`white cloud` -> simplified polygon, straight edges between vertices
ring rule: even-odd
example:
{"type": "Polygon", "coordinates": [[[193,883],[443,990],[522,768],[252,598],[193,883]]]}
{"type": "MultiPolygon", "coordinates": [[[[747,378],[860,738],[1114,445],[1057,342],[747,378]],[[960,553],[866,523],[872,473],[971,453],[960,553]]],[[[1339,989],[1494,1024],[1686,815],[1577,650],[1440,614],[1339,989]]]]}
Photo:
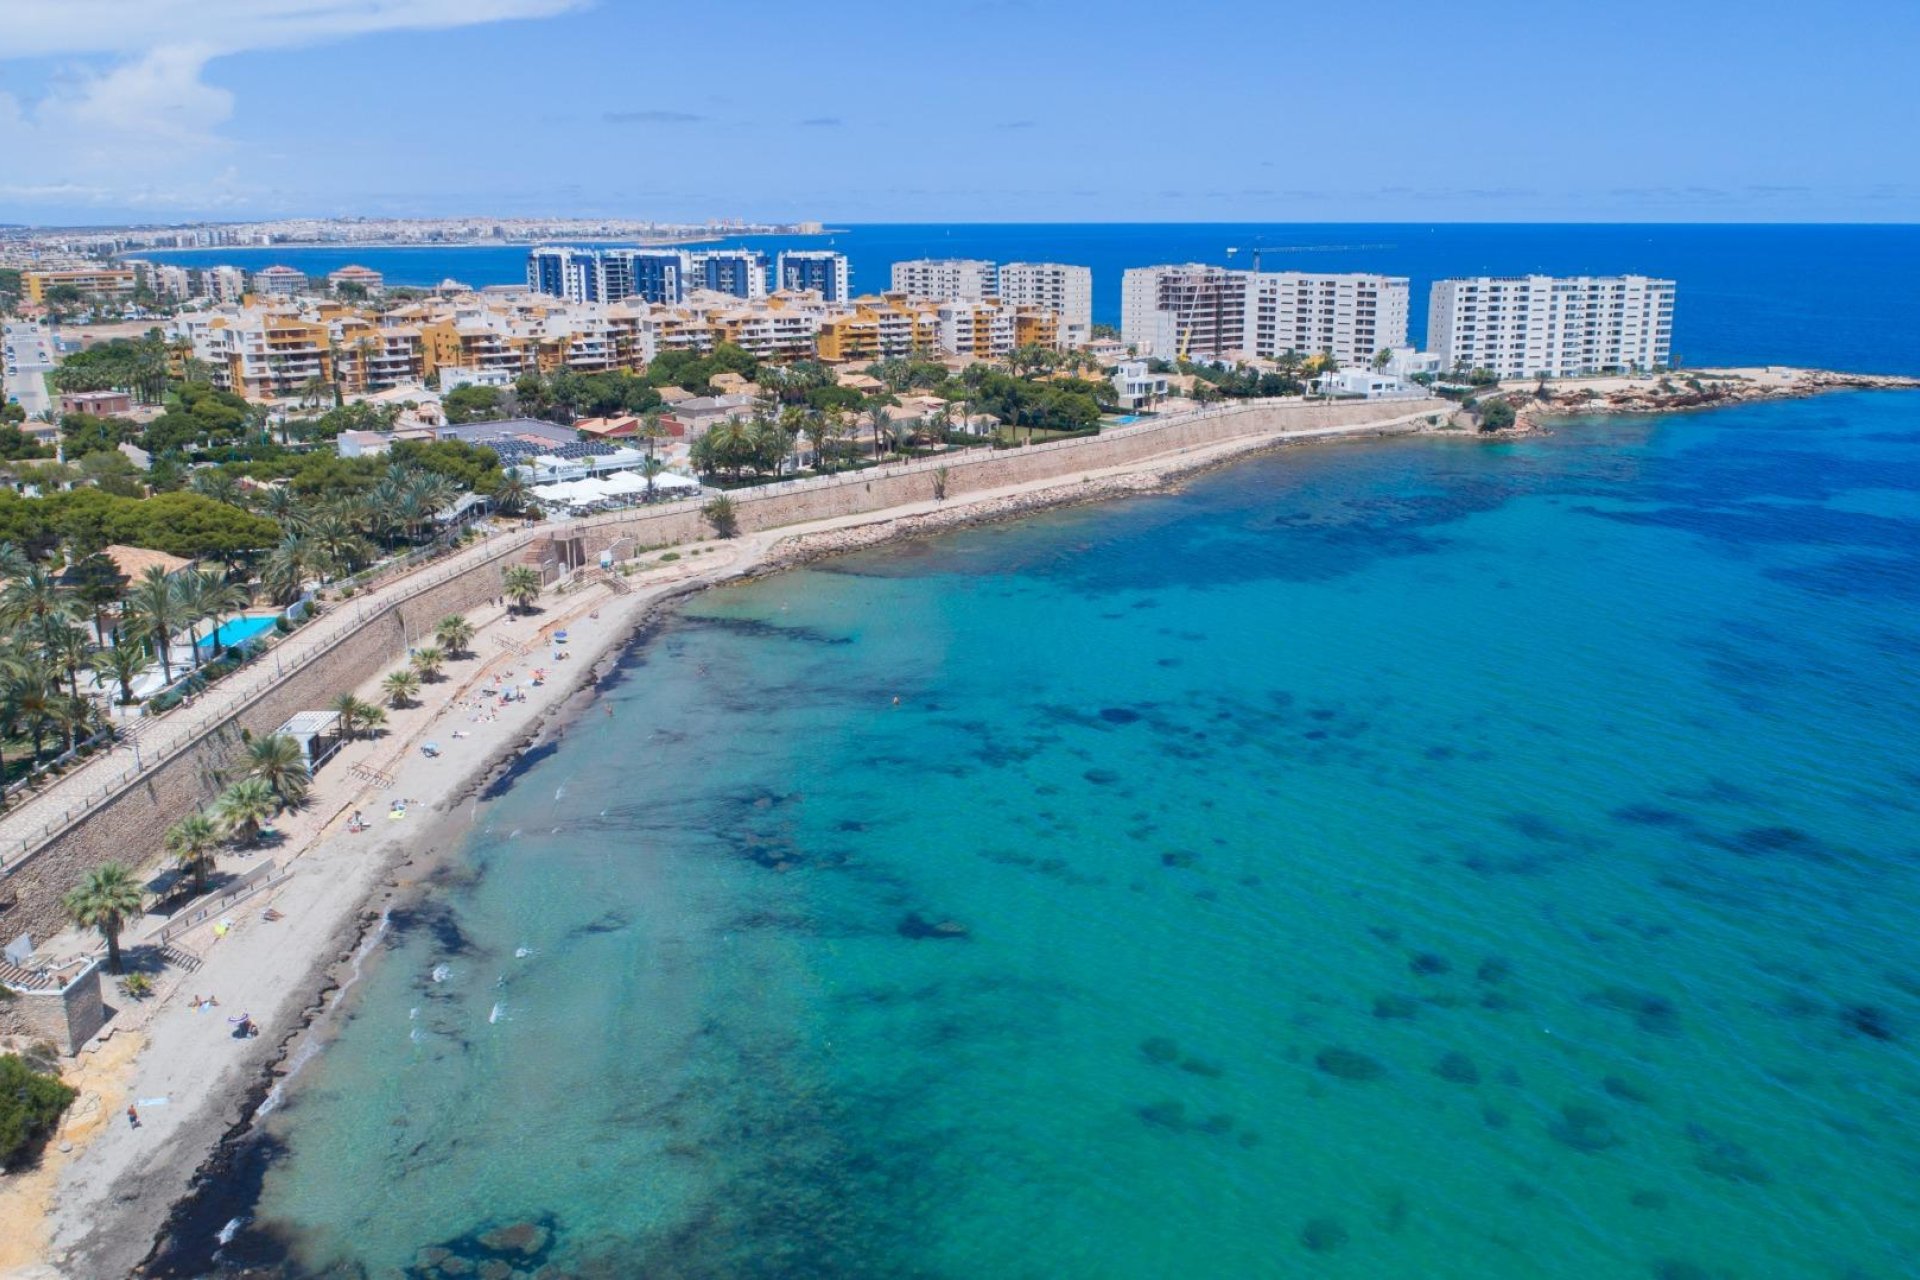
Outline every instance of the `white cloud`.
{"type": "Polygon", "coordinates": [[[285,47],[384,31],[440,29],[512,19],[549,17],[582,6],[583,0],[10,0],[6,6],[4,58],[100,54],[143,55],[162,46],[189,46],[224,52],[285,47]]]}
{"type": "Polygon", "coordinates": [[[389,31],[440,29],[512,19],[546,17],[580,7],[585,0],[7,0],[0,62],[30,58],[70,60],[32,101],[0,90],[0,149],[11,184],[0,181],[0,199],[23,204],[207,206],[240,202],[245,195],[220,127],[234,114],[234,95],[201,79],[211,58],[254,50],[285,48],[389,31]]]}

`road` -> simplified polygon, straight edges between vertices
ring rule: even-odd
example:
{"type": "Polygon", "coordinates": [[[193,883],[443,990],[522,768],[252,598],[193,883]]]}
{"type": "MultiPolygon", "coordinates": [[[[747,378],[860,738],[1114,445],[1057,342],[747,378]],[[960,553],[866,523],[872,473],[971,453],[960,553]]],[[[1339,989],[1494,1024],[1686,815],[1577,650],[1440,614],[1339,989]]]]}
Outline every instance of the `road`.
{"type": "Polygon", "coordinates": [[[5,399],[21,406],[29,419],[52,416],[53,402],[44,377],[54,366],[52,339],[43,325],[28,321],[7,322],[0,336],[0,369],[4,375],[5,399]]]}

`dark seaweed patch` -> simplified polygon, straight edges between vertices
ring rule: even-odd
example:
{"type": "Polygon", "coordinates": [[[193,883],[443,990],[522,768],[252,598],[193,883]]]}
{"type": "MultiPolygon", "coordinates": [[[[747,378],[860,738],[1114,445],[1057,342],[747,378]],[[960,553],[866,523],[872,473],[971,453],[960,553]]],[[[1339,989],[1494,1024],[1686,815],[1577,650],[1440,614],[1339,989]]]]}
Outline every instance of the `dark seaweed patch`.
{"type": "Polygon", "coordinates": [[[1469,1056],[1456,1050],[1445,1054],[1437,1061],[1433,1069],[1435,1075],[1451,1083],[1472,1086],[1478,1085],[1481,1077],[1477,1066],[1469,1056]]]}
{"type": "Polygon", "coordinates": [[[1446,957],[1430,952],[1420,952],[1410,958],[1408,967],[1414,974],[1422,976],[1439,976],[1449,973],[1452,967],[1451,963],[1446,957]]]}
{"type": "Polygon", "coordinates": [[[1327,1217],[1317,1217],[1305,1223],[1300,1234],[1300,1241],[1303,1247],[1313,1253],[1330,1253],[1343,1247],[1349,1242],[1350,1234],[1338,1219],[1327,1217]]]}
{"type": "Polygon", "coordinates": [[[1413,1019],[1418,1013],[1419,1001],[1414,997],[1398,994],[1385,994],[1376,997],[1373,1003],[1372,1011],[1375,1018],[1386,1020],[1413,1019]]]}
{"type": "Polygon", "coordinates": [[[1849,1031],[1879,1041],[1891,1041],[1897,1037],[1889,1015],[1885,1010],[1869,1005],[1852,1005],[1841,1010],[1842,1025],[1849,1031]]]}
{"type": "Polygon", "coordinates": [[[1141,719],[1141,713],[1128,708],[1120,707],[1107,707],[1100,710],[1098,714],[1100,719],[1110,724],[1121,725],[1126,725],[1134,723],[1141,719]]]}
{"type": "Polygon", "coordinates": [[[1621,986],[1609,986],[1585,996],[1587,1003],[1616,1012],[1628,1014],[1640,1030],[1659,1035],[1675,1035],[1680,1029],[1680,1016],[1672,1002],[1656,994],[1621,986]]]}
{"type": "Polygon", "coordinates": [[[1692,819],[1677,811],[1647,804],[1633,804],[1614,809],[1609,816],[1622,824],[1655,827],[1682,827],[1692,825],[1692,819]]]}
{"type": "Polygon", "coordinates": [[[1560,1116],[1548,1125],[1549,1134],[1556,1140],[1576,1151],[1591,1154],[1601,1152],[1618,1145],[1621,1141],[1604,1112],[1584,1104],[1569,1103],[1562,1106],[1560,1116]]]}
{"type": "Polygon", "coordinates": [[[1378,1079],[1385,1074],[1385,1067],[1380,1062],[1365,1054],[1338,1046],[1329,1046],[1316,1054],[1314,1061],[1319,1070],[1340,1079],[1352,1082],[1365,1082],[1378,1079]]]}
{"type": "Polygon", "coordinates": [[[1652,1105],[1654,1100],[1651,1094],[1645,1087],[1625,1078],[1615,1075],[1607,1075],[1602,1082],[1603,1088],[1610,1096],[1640,1105],[1652,1105]]]}

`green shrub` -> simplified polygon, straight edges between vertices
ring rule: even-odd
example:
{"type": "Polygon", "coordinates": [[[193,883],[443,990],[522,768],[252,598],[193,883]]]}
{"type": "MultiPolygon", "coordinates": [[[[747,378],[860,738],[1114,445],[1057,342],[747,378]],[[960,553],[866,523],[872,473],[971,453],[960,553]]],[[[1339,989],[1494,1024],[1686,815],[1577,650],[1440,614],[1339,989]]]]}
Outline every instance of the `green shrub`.
{"type": "Polygon", "coordinates": [[[29,1153],[31,1148],[44,1139],[77,1095],[77,1090],[65,1084],[54,1075],[34,1068],[18,1055],[0,1055],[0,1167],[9,1167],[29,1153]]]}

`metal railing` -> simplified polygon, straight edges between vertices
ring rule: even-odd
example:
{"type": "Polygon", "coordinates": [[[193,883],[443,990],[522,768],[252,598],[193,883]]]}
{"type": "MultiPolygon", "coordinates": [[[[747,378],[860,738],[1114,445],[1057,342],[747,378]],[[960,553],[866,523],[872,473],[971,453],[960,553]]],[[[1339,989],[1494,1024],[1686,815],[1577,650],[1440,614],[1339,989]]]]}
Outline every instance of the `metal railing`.
{"type": "Polygon", "coordinates": [[[217,897],[197,903],[190,903],[143,939],[143,945],[164,946],[172,939],[258,892],[283,882],[292,875],[292,869],[277,867],[273,859],[267,859],[225,887],[217,897]]]}

